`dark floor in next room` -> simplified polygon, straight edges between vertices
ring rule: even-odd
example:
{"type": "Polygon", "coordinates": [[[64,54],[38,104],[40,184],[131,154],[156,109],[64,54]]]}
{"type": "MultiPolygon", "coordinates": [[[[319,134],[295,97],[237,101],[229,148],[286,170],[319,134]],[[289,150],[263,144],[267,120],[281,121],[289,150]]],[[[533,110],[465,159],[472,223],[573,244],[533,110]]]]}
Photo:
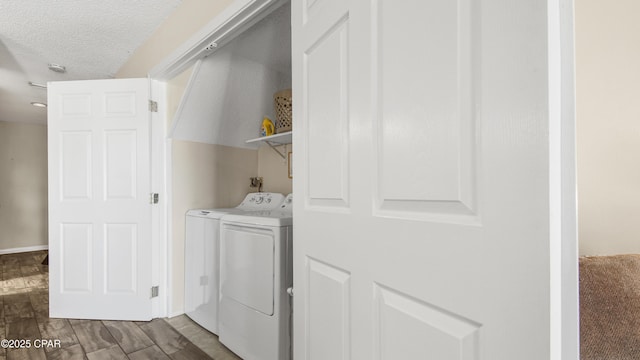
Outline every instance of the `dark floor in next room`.
{"type": "Polygon", "coordinates": [[[149,322],[109,321],[54,319],[48,317],[48,266],[40,264],[47,254],[46,250],[26,253],[0,255],[0,339],[21,339],[28,340],[43,339],[60,340],[61,347],[18,349],[0,349],[0,359],[48,360],[59,359],[69,360],[78,359],[196,359],[233,360],[240,359],[218,342],[217,336],[206,331],[184,315],[168,319],[155,319],[149,322]]]}

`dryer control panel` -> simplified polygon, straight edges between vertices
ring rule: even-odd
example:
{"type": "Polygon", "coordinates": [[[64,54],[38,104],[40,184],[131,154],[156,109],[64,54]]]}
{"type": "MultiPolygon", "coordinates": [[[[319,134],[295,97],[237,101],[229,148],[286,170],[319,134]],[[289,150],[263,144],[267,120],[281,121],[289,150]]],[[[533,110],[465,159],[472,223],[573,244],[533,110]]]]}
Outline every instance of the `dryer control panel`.
{"type": "Polygon", "coordinates": [[[259,192],[254,193],[249,193],[242,202],[241,204],[236,207],[240,210],[250,211],[271,210],[276,209],[283,203],[284,199],[284,195],[279,193],[259,192]]]}

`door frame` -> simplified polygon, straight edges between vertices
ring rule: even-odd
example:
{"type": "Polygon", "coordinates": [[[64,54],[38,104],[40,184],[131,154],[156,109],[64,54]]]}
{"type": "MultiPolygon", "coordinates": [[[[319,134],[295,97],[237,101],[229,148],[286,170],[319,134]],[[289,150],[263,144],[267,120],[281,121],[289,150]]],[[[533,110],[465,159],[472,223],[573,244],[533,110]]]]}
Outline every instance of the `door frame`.
{"type": "Polygon", "coordinates": [[[574,0],[547,0],[548,62],[549,129],[550,203],[550,298],[551,350],[550,359],[557,360],[565,359],[578,360],[580,344],[579,339],[579,299],[577,213],[576,148],[575,75],[574,42],[574,0]]]}
{"type": "Polygon", "coordinates": [[[171,201],[171,168],[170,143],[167,138],[166,117],[166,91],[165,83],[148,78],[150,90],[150,101],[154,101],[158,104],[157,112],[150,112],[151,179],[150,192],[159,194],[159,202],[151,207],[151,226],[152,246],[150,255],[152,259],[151,281],[153,286],[159,286],[159,295],[151,300],[152,318],[168,317],[169,313],[171,297],[171,263],[168,251],[170,247],[171,221],[170,217],[171,201]]]}

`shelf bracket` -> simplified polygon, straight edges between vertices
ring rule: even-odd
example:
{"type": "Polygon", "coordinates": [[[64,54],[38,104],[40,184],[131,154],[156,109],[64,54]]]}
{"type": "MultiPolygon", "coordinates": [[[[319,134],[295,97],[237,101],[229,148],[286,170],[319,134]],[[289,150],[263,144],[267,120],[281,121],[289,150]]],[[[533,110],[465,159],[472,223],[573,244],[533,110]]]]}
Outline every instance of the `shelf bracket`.
{"type": "MultiPolygon", "coordinates": [[[[277,149],[276,145],[273,143],[269,141],[264,141],[269,147],[279,155],[282,159],[286,159],[286,158],[285,154],[284,154],[277,149]]],[[[283,144],[279,144],[277,145],[281,145],[283,144]]]]}

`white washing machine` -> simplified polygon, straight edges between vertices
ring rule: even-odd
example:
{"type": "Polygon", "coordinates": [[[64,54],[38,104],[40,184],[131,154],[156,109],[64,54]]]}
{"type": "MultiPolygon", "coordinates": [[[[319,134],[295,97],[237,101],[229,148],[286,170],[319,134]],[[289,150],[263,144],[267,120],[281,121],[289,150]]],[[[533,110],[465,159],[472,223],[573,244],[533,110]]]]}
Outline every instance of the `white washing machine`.
{"type": "Polygon", "coordinates": [[[291,356],[291,300],[286,290],[292,286],[292,197],[290,193],[278,210],[223,215],[221,219],[221,252],[219,341],[245,360],[289,360],[291,356]]]}
{"type": "Polygon", "coordinates": [[[277,208],[284,200],[284,195],[277,193],[249,193],[241,204],[234,208],[214,209],[198,209],[187,211],[186,218],[185,251],[185,314],[206,329],[213,333],[218,334],[219,304],[219,271],[220,259],[219,254],[220,218],[226,214],[238,214],[243,212],[277,208]]]}

